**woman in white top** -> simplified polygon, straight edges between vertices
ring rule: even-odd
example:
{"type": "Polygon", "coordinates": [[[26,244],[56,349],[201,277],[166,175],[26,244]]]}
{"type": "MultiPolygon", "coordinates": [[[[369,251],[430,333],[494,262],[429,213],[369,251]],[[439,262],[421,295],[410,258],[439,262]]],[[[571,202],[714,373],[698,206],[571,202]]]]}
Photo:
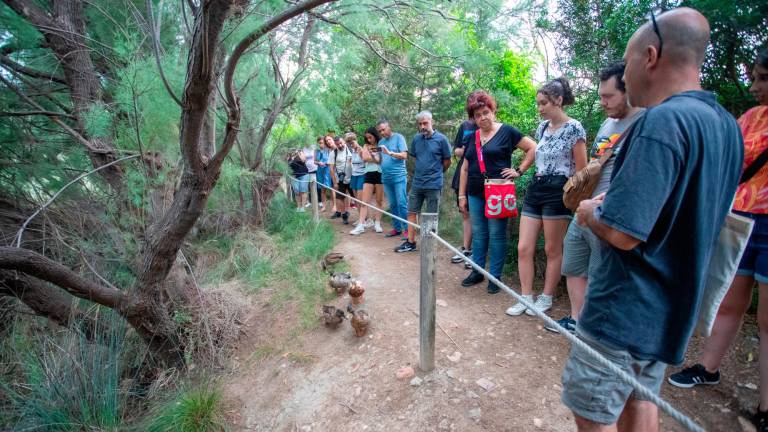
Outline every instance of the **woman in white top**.
{"type": "MultiPolygon", "coordinates": [[[[575,100],[566,78],[557,78],[547,83],[537,91],[536,100],[539,113],[544,120],[537,129],[536,137],[538,141],[535,158],[536,172],[526,192],[520,221],[518,249],[518,268],[522,295],[533,303],[534,259],[537,240],[543,228],[547,261],[543,291],[533,304],[536,309],[543,312],[551,308],[554,291],[561,278],[561,269],[563,249],[563,240],[573,213],[565,207],[562,199],[564,186],[568,178],[585,166],[587,161],[586,144],[586,133],[579,121],[570,118],[564,110],[565,106],[573,104],[575,100]]],[[[507,315],[516,316],[525,313],[534,315],[533,311],[518,302],[506,311],[507,315]]]]}

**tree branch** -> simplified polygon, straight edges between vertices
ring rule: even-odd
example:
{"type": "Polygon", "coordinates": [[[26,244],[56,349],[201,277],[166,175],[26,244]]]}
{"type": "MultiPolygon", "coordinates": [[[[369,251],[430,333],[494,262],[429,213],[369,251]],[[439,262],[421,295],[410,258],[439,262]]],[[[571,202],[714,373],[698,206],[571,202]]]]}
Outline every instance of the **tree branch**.
{"type": "Polygon", "coordinates": [[[160,55],[159,33],[160,23],[155,24],[154,15],[152,7],[152,0],[146,0],[147,11],[149,20],[148,24],[150,28],[153,50],[156,64],[162,81],[170,97],[181,107],[182,103],[174,93],[167,79],[161,64],[160,55]]]}
{"type": "Polygon", "coordinates": [[[56,76],[53,72],[49,73],[33,69],[18,63],[4,55],[0,55],[0,64],[5,66],[30,77],[48,80],[62,84],[66,84],[66,82],[63,78],[56,76]]]}
{"type": "Polygon", "coordinates": [[[64,266],[32,250],[14,247],[0,246],[0,268],[7,270],[15,270],[45,281],[55,284],[74,296],[94,302],[120,311],[124,311],[135,303],[135,299],[122,291],[102,286],[83,278],[64,266]]]}
{"type": "Polygon", "coordinates": [[[66,113],[46,111],[6,111],[4,112],[0,112],[0,117],[11,117],[30,116],[41,115],[53,117],[65,117],[69,118],[74,119],[74,116],[66,113]]]}

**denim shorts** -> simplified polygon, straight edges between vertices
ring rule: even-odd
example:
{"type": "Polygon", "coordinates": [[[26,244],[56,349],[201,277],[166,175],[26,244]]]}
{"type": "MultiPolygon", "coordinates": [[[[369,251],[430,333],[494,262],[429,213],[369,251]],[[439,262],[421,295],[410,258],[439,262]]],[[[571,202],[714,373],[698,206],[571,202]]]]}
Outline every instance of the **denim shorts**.
{"type": "Polygon", "coordinates": [[[353,175],[351,178],[350,184],[350,188],[353,190],[361,190],[363,189],[364,179],[365,175],[353,175]]]}
{"type": "Polygon", "coordinates": [[[526,191],[522,211],[522,215],[537,219],[572,219],[572,212],[566,208],[563,202],[563,187],[567,181],[567,177],[562,175],[537,176],[533,177],[526,191]]]}
{"type": "Polygon", "coordinates": [[[561,268],[561,274],[567,277],[587,277],[589,268],[594,265],[599,261],[601,242],[599,238],[588,228],[578,225],[578,221],[575,217],[571,222],[564,238],[563,247],[563,256],[561,268]]]}
{"type": "Polygon", "coordinates": [[[420,189],[412,187],[409,193],[407,208],[409,213],[420,213],[425,200],[426,202],[426,213],[438,213],[441,190],[439,189],[420,189]]]}
{"type": "Polygon", "coordinates": [[[292,179],[291,182],[294,193],[304,193],[308,192],[309,188],[309,182],[310,178],[309,174],[305,174],[300,176],[296,179],[292,179]]]}
{"type": "Polygon", "coordinates": [[[737,275],[746,276],[751,276],[760,283],[768,283],[768,215],[751,213],[738,211],[733,212],[754,220],[754,226],[738,268],[737,275]]]}
{"type": "MultiPolygon", "coordinates": [[[[634,392],[634,388],[622,380],[608,369],[596,361],[583,350],[573,346],[565,366],[562,377],[563,389],[562,400],[564,404],[579,416],[597,423],[608,425],[616,423],[626,403],[631,396],[638,400],[647,400],[634,392]]],[[[635,358],[627,351],[609,347],[581,331],[577,325],[576,335],[584,342],[656,394],[659,393],[667,365],[662,362],[651,360],[642,360],[635,358]]]]}

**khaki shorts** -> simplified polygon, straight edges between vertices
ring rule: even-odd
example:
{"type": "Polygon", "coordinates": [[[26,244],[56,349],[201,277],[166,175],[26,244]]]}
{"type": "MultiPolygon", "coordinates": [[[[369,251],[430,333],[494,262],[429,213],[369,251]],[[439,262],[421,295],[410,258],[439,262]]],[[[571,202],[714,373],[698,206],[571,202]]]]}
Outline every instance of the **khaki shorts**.
{"type": "MultiPolygon", "coordinates": [[[[562,400],[576,415],[597,423],[608,425],[616,423],[628,399],[632,397],[638,400],[647,400],[635,392],[633,387],[626,383],[605,367],[598,363],[583,350],[573,346],[562,375],[563,389],[562,400]]],[[[608,347],[583,332],[577,327],[576,333],[579,338],[649,389],[658,394],[665,375],[666,364],[658,361],[636,359],[627,351],[608,347]]]]}

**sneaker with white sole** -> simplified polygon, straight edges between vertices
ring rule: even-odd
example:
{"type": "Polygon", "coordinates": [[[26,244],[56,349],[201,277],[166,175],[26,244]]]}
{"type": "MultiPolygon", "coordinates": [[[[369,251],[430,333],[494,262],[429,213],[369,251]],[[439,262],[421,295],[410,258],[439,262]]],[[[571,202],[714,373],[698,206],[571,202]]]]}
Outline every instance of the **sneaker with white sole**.
{"type": "Polygon", "coordinates": [[[374,231],[377,233],[382,233],[383,231],[383,229],[379,221],[376,221],[374,224],[374,231]]]}
{"type": "Polygon", "coordinates": [[[350,231],[350,234],[353,235],[359,235],[365,232],[365,228],[363,224],[358,224],[354,229],[350,231]]]}
{"type": "Polygon", "coordinates": [[[467,257],[471,256],[471,251],[466,250],[463,246],[461,247],[460,248],[461,254],[457,254],[451,257],[451,263],[455,263],[454,264],[463,262],[465,257],[467,257]]]}
{"type": "Polygon", "coordinates": [[[720,381],[720,371],[710,372],[701,364],[696,364],[669,376],[668,381],[671,384],[677,387],[684,388],[691,388],[697,385],[717,385],[720,381]]]}
{"type": "MultiPolygon", "coordinates": [[[[571,333],[575,334],[576,325],[576,321],[569,315],[568,315],[555,322],[571,333]]],[[[556,333],[559,333],[560,331],[558,328],[547,323],[544,327],[545,330],[556,333]]]]}
{"type": "MultiPolygon", "coordinates": [[[[548,310],[552,307],[552,303],[553,297],[549,295],[541,294],[536,299],[534,306],[535,309],[541,312],[544,312],[548,310]]],[[[531,316],[535,316],[535,312],[530,309],[526,309],[525,313],[531,316]]]]}
{"type": "MultiPolygon", "coordinates": [[[[528,309],[522,302],[517,302],[516,304],[506,310],[506,314],[512,316],[519,316],[528,309]]],[[[523,295],[522,297],[528,301],[532,303],[534,302],[533,295],[523,295]]]]}

